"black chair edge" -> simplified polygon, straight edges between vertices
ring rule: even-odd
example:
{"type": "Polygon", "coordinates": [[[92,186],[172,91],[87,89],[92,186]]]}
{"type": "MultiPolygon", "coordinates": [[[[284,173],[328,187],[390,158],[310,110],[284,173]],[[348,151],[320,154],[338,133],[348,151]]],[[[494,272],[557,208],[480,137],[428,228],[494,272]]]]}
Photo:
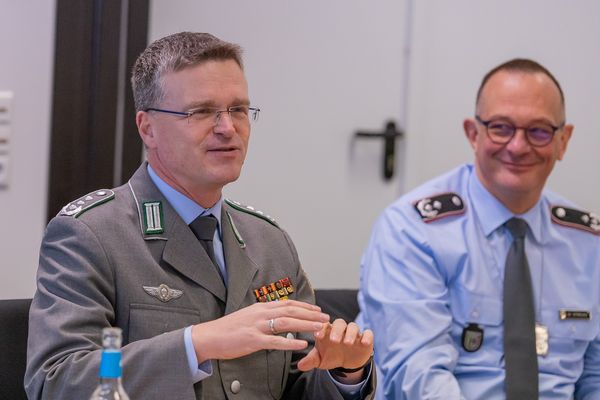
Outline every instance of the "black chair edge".
{"type": "Polygon", "coordinates": [[[9,300],[0,300],[0,353],[4,362],[0,363],[0,399],[21,400],[21,399],[28,400],[23,387],[26,362],[27,339],[28,333],[28,315],[32,299],[11,299],[9,300]]]}
{"type": "Polygon", "coordinates": [[[358,289],[315,289],[316,304],[320,306],[323,311],[331,316],[331,322],[338,318],[341,318],[348,322],[354,321],[359,311],[359,307],[357,297],[358,289]]]}

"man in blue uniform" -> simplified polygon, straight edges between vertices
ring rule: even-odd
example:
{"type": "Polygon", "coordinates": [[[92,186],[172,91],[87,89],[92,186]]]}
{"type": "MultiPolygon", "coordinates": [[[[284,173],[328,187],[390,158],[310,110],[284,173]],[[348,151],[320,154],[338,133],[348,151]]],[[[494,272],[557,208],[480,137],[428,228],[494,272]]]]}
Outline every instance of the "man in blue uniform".
{"type": "Polygon", "coordinates": [[[485,76],[478,92],[475,117],[464,120],[464,131],[474,151],[474,164],[463,165],[411,191],[386,209],[375,225],[370,243],[362,259],[359,325],[373,329],[375,336],[375,360],[382,374],[377,398],[394,399],[563,399],[600,399],[600,220],[598,215],[580,210],[567,199],[543,189],[555,163],[563,158],[574,127],[566,123],[564,97],[559,84],[548,70],[532,60],[515,59],[496,67],[485,76]],[[521,233],[514,229],[515,224],[520,226],[521,233]]]}

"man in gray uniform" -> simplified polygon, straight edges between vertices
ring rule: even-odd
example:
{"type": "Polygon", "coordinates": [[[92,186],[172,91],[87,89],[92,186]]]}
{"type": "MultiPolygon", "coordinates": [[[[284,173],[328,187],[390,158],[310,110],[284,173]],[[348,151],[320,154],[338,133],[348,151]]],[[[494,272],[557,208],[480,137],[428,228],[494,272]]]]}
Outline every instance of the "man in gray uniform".
{"type": "Polygon", "coordinates": [[[155,41],[141,54],[134,67],[132,80],[138,130],[147,150],[148,162],[142,165],[127,184],[113,190],[100,189],[70,203],[49,223],[41,248],[37,290],[31,307],[27,370],[24,384],[30,398],[58,399],[88,398],[96,385],[101,349],[101,328],[115,325],[123,329],[123,381],[129,396],[136,399],[301,399],[339,399],[372,398],[374,378],[370,362],[374,339],[370,331],[360,332],[357,324],[336,320],[332,324],[314,303],[314,295],[289,236],[269,217],[256,210],[222,198],[222,187],[238,178],[247,150],[251,122],[260,111],[250,105],[239,47],[206,34],[183,32],[155,41]]]}

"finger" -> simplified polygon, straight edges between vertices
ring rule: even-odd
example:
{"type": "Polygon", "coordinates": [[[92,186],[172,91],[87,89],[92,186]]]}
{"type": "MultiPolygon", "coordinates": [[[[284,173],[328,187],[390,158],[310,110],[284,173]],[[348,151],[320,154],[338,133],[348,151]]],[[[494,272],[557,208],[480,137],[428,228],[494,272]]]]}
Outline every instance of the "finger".
{"type": "Polygon", "coordinates": [[[373,346],[374,340],[374,335],[372,331],[373,330],[368,329],[364,331],[361,340],[361,344],[367,346],[373,346]]]}
{"type": "Polygon", "coordinates": [[[298,307],[313,311],[321,311],[320,307],[316,305],[308,303],[295,300],[288,300],[281,301],[274,301],[263,303],[255,303],[261,305],[267,308],[278,308],[282,307],[291,306],[298,307]]]}
{"type": "Polygon", "coordinates": [[[323,339],[323,338],[327,337],[328,334],[331,328],[331,324],[329,323],[325,323],[324,322],[323,327],[320,331],[314,333],[314,338],[317,340],[323,339]]]}
{"type": "MultiPolygon", "coordinates": [[[[279,317],[273,319],[274,330],[276,333],[287,332],[317,332],[323,329],[324,323],[322,322],[317,322],[309,320],[305,320],[288,317],[279,317]]],[[[267,333],[272,334],[271,330],[269,325],[267,333]]]]}
{"type": "MultiPolygon", "coordinates": [[[[292,303],[291,302],[278,307],[273,307],[272,309],[266,310],[266,317],[271,318],[290,317],[295,319],[319,322],[329,322],[329,315],[316,310],[309,309],[305,307],[296,306],[299,304],[304,304],[298,302],[292,303]]],[[[287,303],[289,302],[287,301],[278,303],[287,303]]]]}
{"type": "Polygon", "coordinates": [[[337,343],[341,343],[342,340],[345,334],[345,331],[347,326],[346,322],[342,319],[336,319],[331,325],[331,331],[329,335],[329,338],[332,342],[337,343]]]}
{"type": "Polygon", "coordinates": [[[304,371],[308,371],[312,369],[316,368],[320,365],[321,359],[319,353],[315,347],[309,353],[298,362],[297,366],[299,370],[304,371]]]}
{"type": "Polygon", "coordinates": [[[308,341],[297,339],[273,335],[270,335],[265,337],[266,338],[263,344],[262,348],[266,350],[289,350],[293,351],[305,349],[308,345],[308,341]]]}
{"type": "Polygon", "coordinates": [[[343,341],[344,339],[344,344],[349,345],[353,344],[358,338],[360,341],[360,329],[356,323],[352,322],[347,325],[345,335],[343,341]]]}

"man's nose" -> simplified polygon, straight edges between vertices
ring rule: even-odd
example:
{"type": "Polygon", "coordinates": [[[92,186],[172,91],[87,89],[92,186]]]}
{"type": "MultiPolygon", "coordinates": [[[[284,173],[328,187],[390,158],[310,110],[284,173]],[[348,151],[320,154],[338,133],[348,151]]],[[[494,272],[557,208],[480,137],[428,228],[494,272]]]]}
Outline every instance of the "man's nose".
{"type": "Polygon", "coordinates": [[[531,146],[527,138],[527,132],[525,128],[516,128],[515,133],[511,139],[507,144],[507,149],[514,152],[519,152],[528,151],[531,147],[531,146]]]}
{"type": "Polygon", "coordinates": [[[215,123],[215,127],[214,129],[216,133],[220,133],[229,134],[235,132],[234,122],[230,113],[228,110],[224,110],[218,112],[216,116],[215,123]]]}

